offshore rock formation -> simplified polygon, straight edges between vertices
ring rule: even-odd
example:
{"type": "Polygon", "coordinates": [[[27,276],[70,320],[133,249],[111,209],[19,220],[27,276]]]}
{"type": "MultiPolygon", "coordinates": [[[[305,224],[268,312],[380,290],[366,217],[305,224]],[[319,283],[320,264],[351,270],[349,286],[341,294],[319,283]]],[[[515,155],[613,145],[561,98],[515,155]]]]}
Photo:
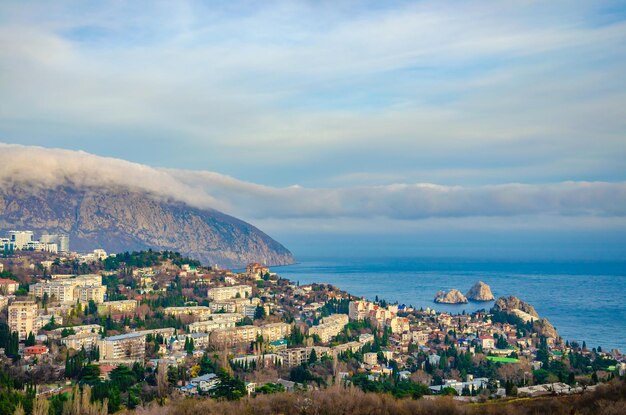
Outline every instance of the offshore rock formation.
{"type": "Polygon", "coordinates": [[[121,187],[81,187],[66,185],[50,188],[14,182],[0,187],[0,234],[12,229],[23,229],[32,230],[37,234],[44,232],[70,234],[71,249],[77,251],[99,248],[114,253],[130,250],[148,249],[177,251],[211,265],[217,264],[223,267],[241,267],[250,262],[258,262],[270,265],[282,265],[295,262],[293,256],[286,248],[252,225],[216,210],[195,208],[181,202],[157,196],[145,191],[121,187]]]}
{"type": "Polygon", "coordinates": [[[434,301],[437,303],[458,304],[467,303],[468,301],[466,297],[457,289],[453,289],[448,292],[442,291],[438,291],[435,297],[434,301]]]}
{"type": "Polygon", "coordinates": [[[469,300],[478,301],[490,301],[494,300],[494,297],[489,286],[483,282],[479,281],[470,289],[466,295],[469,300]]]}
{"type": "Polygon", "coordinates": [[[559,336],[557,331],[548,320],[539,316],[534,307],[514,296],[507,297],[502,297],[498,298],[492,310],[503,312],[514,315],[527,323],[532,322],[534,328],[539,334],[547,337],[558,338],[559,336]]]}

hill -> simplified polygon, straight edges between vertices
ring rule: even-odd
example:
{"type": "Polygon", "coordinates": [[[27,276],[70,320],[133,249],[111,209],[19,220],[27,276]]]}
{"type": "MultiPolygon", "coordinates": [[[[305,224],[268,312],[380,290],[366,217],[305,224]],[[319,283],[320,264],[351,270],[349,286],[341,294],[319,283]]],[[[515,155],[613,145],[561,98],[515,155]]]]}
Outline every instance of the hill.
{"type": "Polygon", "coordinates": [[[51,187],[38,186],[25,182],[13,181],[0,187],[0,233],[13,229],[28,229],[36,232],[69,233],[72,250],[86,250],[100,247],[110,252],[148,249],[177,251],[210,265],[217,264],[224,267],[241,267],[247,263],[256,261],[271,265],[282,265],[294,262],[292,254],[282,245],[255,227],[243,221],[213,209],[203,209],[144,190],[121,186],[81,186],[68,183],[51,187]]]}

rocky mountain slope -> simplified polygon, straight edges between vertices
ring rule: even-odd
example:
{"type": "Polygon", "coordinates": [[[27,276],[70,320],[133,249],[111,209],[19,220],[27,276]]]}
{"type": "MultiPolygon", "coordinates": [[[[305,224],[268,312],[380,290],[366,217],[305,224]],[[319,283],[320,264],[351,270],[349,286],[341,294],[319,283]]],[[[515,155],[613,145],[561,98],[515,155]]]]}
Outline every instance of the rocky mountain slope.
{"type": "Polygon", "coordinates": [[[494,297],[489,286],[482,281],[478,281],[467,293],[466,296],[469,300],[478,301],[490,301],[494,300],[494,297]]]}
{"type": "Polygon", "coordinates": [[[198,259],[207,264],[218,264],[224,267],[238,267],[255,261],[271,265],[281,265],[295,262],[293,256],[286,248],[252,225],[215,210],[194,208],[184,203],[153,195],[145,191],[119,187],[80,187],[64,185],[53,188],[43,188],[16,182],[0,186],[0,235],[11,229],[31,229],[37,234],[62,232],[70,234],[71,249],[80,251],[100,247],[110,252],[117,252],[151,248],[157,250],[174,250],[198,259]]]}
{"type": "Polygon", "coordinates": [[[545,318],[541,318],[532,305],[525,302],[514,296],[498,298],[493,308],[495,311],[499,311],[515,315],[525,322],[531,321],[536,330],[541,334],[547,337],[551,337],[555,338],[559,337],[558,333],[554,326],[545,318]]]}

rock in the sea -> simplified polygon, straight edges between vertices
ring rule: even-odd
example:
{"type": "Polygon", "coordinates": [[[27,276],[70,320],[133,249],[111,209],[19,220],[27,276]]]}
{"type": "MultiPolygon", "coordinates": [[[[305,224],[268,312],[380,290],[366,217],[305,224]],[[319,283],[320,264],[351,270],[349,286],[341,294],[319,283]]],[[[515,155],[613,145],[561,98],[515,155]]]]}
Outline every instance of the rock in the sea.
{"type": "Polygon", "coordinates": [[[490,301],[494,300],[494,297],[489,286],[483,282],[479,281],[470,289],[466,295],[467,299],[475,301],[490,301]]]}
{"type": "Polygon", "coordinates": [[[437,292],[436,296],[434,301],[438,303],[457,304],[467,303],[468,301],[466,297],[457,289],[453,289],[448,292],[442,291],[437,292]]]}

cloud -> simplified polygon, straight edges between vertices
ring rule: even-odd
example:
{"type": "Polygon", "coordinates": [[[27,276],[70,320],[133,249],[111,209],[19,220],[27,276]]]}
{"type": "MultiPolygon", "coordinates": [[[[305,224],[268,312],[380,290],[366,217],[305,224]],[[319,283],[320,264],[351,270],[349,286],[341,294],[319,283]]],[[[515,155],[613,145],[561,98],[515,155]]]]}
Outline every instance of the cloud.
{"type": "Polygon", "coordinates": [[[622,223],[626,213],[626,182],[565,182],[550,184],[510,184],[467,187],[461,186],[447,186],[425,183],[329,188],[308,188],[299,186],[273,187],[243,181],[214,172],[166,169],[147,166],[118,159],[101,157],[83,152],[6,144],[0,144],[0,184],[6,186],[16,181],[49,188],[70,183],[80,186],[128,187],[158,196],[185,202],[196,207],[217,209],[244,219],[269,222],[298,220],[304,223],[332,221],[337,224],[356,220],[366,224],[368,220],[416,221],[427,219],[478,218],[482,221],[497,218],[567,217],[587,219],[600,217],[622,223]]]}
{"type": "Polygon", "coordinates": [[[0,4],[0,137],[4,141],[77,148],[172,167],[201,169],[209,159],[213,168],[247,180],[286,185],[286,179],[331,187],[333,177],[362,173],[395,177],[385,183],[430,181],[465,184],[578,180],[626,180],[622,161],[626,155],[621,133],[626,129],[626,91],[624,87],[626,25],[623,15],[611,12],[612,1],[499,2],[466,2],[447,1],[397,2],[387,6],[365,2],[262,2],[260,6],[240,2],[100,3],[78,6],[72,2],[33,4],[7,1],[0,4]]]}

